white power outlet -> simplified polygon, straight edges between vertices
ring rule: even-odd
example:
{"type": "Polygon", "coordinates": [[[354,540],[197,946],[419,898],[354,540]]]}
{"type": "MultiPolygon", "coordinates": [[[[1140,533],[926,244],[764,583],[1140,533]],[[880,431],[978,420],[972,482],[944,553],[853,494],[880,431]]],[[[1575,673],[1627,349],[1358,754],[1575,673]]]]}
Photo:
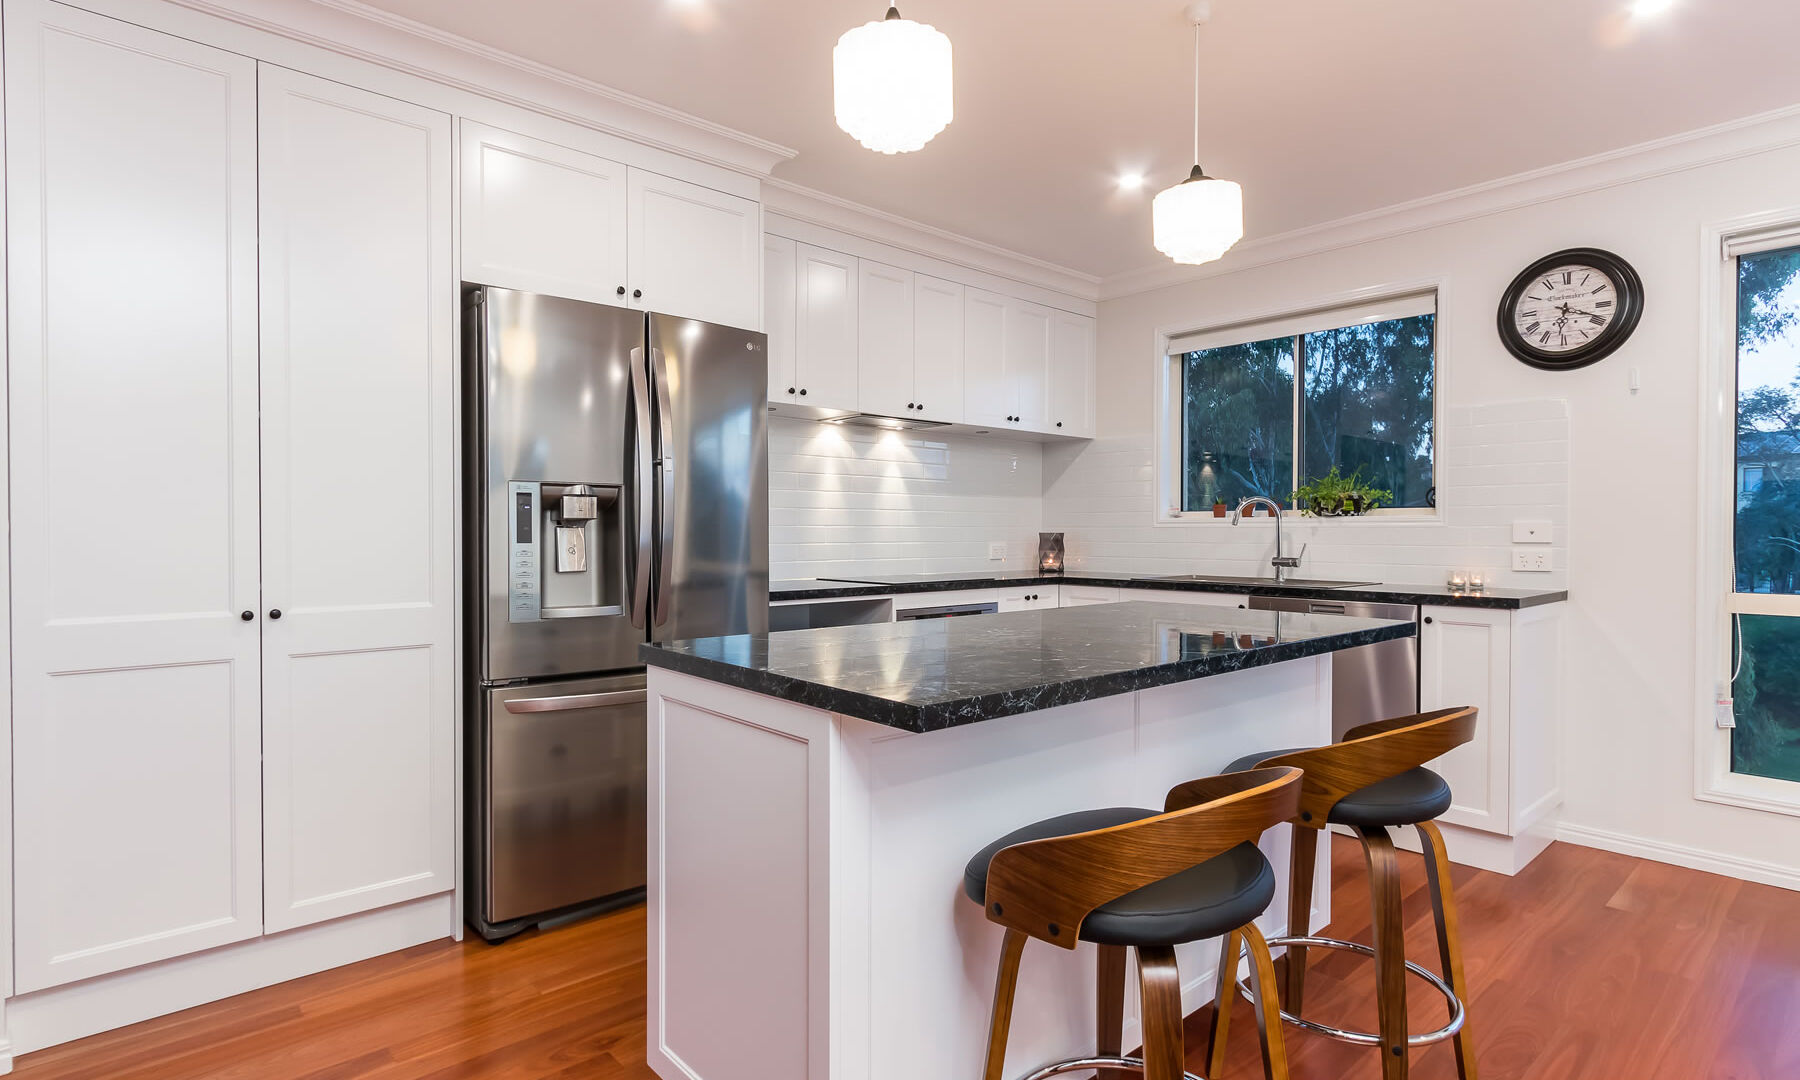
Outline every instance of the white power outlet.
{"type": "Polygon", "coordinates": [[[1003,542],[990,542],[988,546],[988,561],[1003,561],[1006,557],[1006,544],[1003,542]]]}
{"type": "Polygon", "coordinates": [[[1515,548],[1512,553],[1512,567],[1515,572],[1552,572],[1551,553],[1545,550],[1523,550],[1515,548]]]}

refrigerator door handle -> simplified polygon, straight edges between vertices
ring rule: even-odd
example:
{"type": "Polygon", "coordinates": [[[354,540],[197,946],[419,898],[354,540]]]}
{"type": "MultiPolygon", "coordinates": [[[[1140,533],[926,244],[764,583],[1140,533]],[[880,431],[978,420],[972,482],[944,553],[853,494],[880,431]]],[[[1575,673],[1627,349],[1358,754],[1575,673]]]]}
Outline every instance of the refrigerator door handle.
{"type": "Polygon", "coordinates": [[[658,471],[660,492],[657,505],[659,535],[657,546],[658,583],[655,593],[655,610],[652,625],[662,625],[667,621],[672,584],[674,529],[674,471],[677,463],[669,448],[672,444],[671,408],[666,366],[661,349],[652,348],[650,352],[652,383],[651,389],[656,401],[658,419],[656,465],[658,471]]]}
{"type": "Polygon", "coordinates": [[[632,499],[633,521],[635,528],[636,551],[632,563],[632,591],[628,614],[634,628],[643,629],[648,624],[653,544],[651,502],[653,491],[652,423],[643,348],[631,349],[629,368],[635,426],[634,466],[635,470],[632,499]]]}
{"type": "Polygon", "coordinates": [[[506,711],[516,714],[523,713],[554,712],[642,703],[647,701],[647,690],[629,690],[600,693],[567,695],[540,698],[510,699],[503,702],[506,711]]]}

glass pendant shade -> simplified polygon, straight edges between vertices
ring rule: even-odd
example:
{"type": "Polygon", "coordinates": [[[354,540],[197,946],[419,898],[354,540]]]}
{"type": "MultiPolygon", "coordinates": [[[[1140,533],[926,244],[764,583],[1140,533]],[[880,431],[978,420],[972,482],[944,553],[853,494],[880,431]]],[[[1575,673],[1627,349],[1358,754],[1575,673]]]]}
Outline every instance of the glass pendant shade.
{"type": "Polygon", "coordinates": [[[917,151],[953,120],[952,50],[949,38],[933,27],[901,18],[891,7],[885,20],[870,22],[843,33],[834,50],[835,117],[839,127],[868,149],[887,154],[917,151]]]}
{"type": "Polygon", "coordinates": [[[1157,250],[1181,264],[1202,264],[1218,259],[1243,237],[1243,208],[1241,187],[1237,183],[1208,177],[1196,165],[1190,178],[1159,193],[1153,201],[1153,243],[1157,250]]]}

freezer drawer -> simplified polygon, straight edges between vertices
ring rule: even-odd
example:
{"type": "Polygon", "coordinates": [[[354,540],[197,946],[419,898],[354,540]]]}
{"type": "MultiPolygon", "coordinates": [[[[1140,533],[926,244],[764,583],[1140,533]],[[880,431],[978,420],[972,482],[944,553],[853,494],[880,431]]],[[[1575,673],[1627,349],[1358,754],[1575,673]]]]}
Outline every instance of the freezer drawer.
{"type": "Polygon", "coordinates": [[[641,673],[628,676],[547,683],[488,691],[484,719],[488,798],[483,823],[487,844],[484,923],[499,924],[642,888],[646,879],[646,804],[645,679],[641,673]]]}

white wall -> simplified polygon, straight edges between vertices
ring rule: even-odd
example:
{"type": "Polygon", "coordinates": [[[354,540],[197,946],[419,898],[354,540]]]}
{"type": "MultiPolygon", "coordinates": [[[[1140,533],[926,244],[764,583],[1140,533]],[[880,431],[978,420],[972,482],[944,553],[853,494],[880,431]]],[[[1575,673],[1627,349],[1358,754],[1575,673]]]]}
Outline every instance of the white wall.
{"type": "MultiPolygon", "coordinates": [[[[1441,396],[1452,418],[1497,402],[1566,400],[1568,462],[1567,579],[1571,594],[1566,721],[1562,744],[1567,834],[1587,842],[1800,886],[1800,818],[1696,801],[1693,796],[1697,704],[1695,659],[1701,614],[1696,609],[1698,422],[1703,298],[1703,226],[1800,204],[1800,145],[1789,131],[1767,141],[1781,148],[1741,155],[1745,131],[1723,135],[1713,161],[1634,180],[1602,175],[1588,190],[1357,244],[1370,225],[1353,222],[1336,251],[1328,234],[1306,238],[1317,251],[1102,304],[1099,326],[1101,440],[1084,453],[1096,460],[1067,462],[1053,452],[1046,464],[1052,503],[1046,527],[1075,529],[1082,516],[1069,505],[1098,493],[1089,476],[1145,481],[1156,332],[1195,327],[1271,310],[1303,310],[1358,289],[1434,280],[1440,287],[1441,396]],[[1551,374],[1518,364],[1499,344],[1494,325],[1497,300],[1516,271],[1550,251],[1577,245],[1607,247],[1633,262],[1645,280],[1647,307],[1637,334],[1619,354],[1584,370],[1551,374]],[[1628,389],[1633,368],[1641,372],[1641,392],[1628,389]]],[[[1148,491],[1109,504],[1126,536],[1148,537],[1148,491]]],[[[1350,527],[1314,536],[1316,546],[1357,543],[1350,527]]],[[[1519,190],[1530,196],[1546,182],[1537,176],[1519,190]]],[[[1595,173],[1620,171],[1616,160],[1595,165],[1595,173]]],[[[1491,206],[1509,201],[1491,192],[1480,193],[1491,206]]],[[[1174,544],[1157,540],[1155,559],[1174,544]]]]}
{"type": "Polygon", "coordinates": [[[777,580],[868,574],[946,573],[1023,568],[1034,563],[1042,508],[1042,456],[1039,444],[992,437],[887,431],[770,417],[771,578],[777,580]],[[1006,543],[1006,558],[1000,563],[987,559],[990,541],[1006,543]]]}

